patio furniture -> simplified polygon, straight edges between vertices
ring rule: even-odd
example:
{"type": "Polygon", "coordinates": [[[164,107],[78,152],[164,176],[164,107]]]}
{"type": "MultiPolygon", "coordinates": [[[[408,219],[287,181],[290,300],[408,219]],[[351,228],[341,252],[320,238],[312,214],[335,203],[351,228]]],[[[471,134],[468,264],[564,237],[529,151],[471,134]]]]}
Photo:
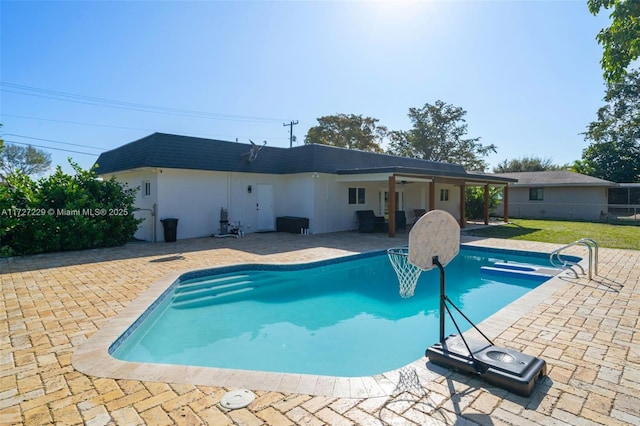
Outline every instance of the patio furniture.
{"type": "Polygon", "coordinates": [[[360,210],[356,212],[358,223],[358,232],[386,232],[386,225],[384,217],[380,216],[376,216],[373,210],[360,210]]]}
{"type": "Polygon", "coordinates": [[[309,229],[309,219],[302,217],[285,216],[281,217],[276,217],[276,232],[286,232],[296,234],[300,234],[302,229],[309,229]]]}

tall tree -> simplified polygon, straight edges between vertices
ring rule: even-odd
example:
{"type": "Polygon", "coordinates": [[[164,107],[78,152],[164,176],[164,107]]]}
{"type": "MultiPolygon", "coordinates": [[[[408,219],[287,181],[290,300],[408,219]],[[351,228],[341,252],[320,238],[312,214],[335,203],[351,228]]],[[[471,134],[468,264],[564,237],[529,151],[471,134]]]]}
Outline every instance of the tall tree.
{"type": "Polygon", "coordinates": [[[603,55],[601,61],[604,79],[610,83],[620,81],[632,61],[640,57],[640,1],[636,0],[587,0],[589,11],[595,16],[603,9],[612,9],[610,14],[611,22],[610,26],[601,30],[596,38],[603,47],[603,55]]]}
{"type": "Polygon", "coordinates": [[[17,172],[23,173],[27,175],[36,175],[41,174],[47,171],[51,164],[51,158],[50,154],[30,146],[22,146],[9,144],[4,147],[0,153],[0,176],[4,181],[9,176],[17,172]]]}
{"type": "Polygon", "coordinates": [[[573,167],[574,171],[615,182],[640,182],[640,71],[634,70],[624,76],[622,83],[608,83],[605,99],[606,104],[597,111],[597,120],[589,124],[585,136],[585,140],[593,142],[582,152],[582,159],[576,162],[573,167]]]}
{"type": "Polygon", "coordinates": [[[492,169],[494,173],[523,172],[554,170],[559,170],[563,168],[552,163],[551,159],[547,158],[531,157],[524,157],[520,159],[505,160],[492,169]]]}
{"type": "Polygon", "coordinates": [[[481,158],[492,152],[496,152],[496,148],[493,144],[485,146],[479,143],[480,138],[463,138],[467,133],[467,125],[465,120],[466,110],[438,100],[433,105],[426,103],[422,108],[410,108],[408,114],[414,127],[407,131],[396,131],[390,133],[390,153],[397,155],[436,161],[462,164],[467,170],[484,171],[487,167],[487,163],[481,158]]]}
{"type": "Polygon", "coordinates": [[[384,152],[380,145],[383,139],[388,133],[386,127],[378,125],[378,119],[352,114],[336,114],[321,117],[317,119],[319,125],[310,128],[305,138],[305,144],[321,144],[365,151],[378,152],[384,152]]]}

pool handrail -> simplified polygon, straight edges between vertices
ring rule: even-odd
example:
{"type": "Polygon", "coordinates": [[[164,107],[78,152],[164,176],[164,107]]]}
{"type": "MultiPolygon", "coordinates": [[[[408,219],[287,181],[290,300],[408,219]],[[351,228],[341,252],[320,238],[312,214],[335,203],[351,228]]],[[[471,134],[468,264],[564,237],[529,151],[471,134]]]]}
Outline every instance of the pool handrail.
{"type": "Polygon", "coordinates": [[[595,240],[588,238],[583,238],[568,244],[553,251],[550,255],[550,262],[555,266],[564,269],[570,269],[574,274],[576,278],[579,278],[578,274],[572,266],[576,266],[580,269],[582,274],[584,275],[585,271],[583,267],[577,263],[561,257],[561,251],[576,245],[581,245],[587,247],[589,253],[588,260],[588,277],[590,281],[593,275],[598,276],[598,245],[595,240]],[[592,275],[592,269],[594,272],[592,275]]]}

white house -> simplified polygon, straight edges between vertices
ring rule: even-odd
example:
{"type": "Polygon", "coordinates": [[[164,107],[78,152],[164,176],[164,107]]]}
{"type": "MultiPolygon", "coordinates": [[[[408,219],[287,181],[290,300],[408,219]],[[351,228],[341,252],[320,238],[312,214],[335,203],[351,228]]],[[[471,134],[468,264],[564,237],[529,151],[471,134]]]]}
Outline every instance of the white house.
{"type": "MultiPolygon", "coordinates": [[[[600,220],[606,217],[608,206],[608,190],[618,185],[616,183],[564,170],[551,171],[521,172],[495,174],[495,176],[517,179],[517,182],[509,185],[509,194],[507,202],[510,217],[591,220],[589,221],[600,220]]],[[[504,201],[497,209],[497,214],[500,215],[504,206],[504,201]]]]}
{"type": "MultiPolygon", "coordinates": [[[[99,177],[113,178],[139,189],[136,204],[138,216],[144,219],[135,237],[143,240],[160,241],[163,237],[162,218],[178,218],[177,239],[210,236],[221,231],[221,209],[226,209],[230,223],[239,224],[245,233],[276,230],[276,218],[286,216],[307,218],[309,233],[324,233],[357,229],[356,210],[373,210],[376,215],[393,218],[397,211],[404,212],[409,223],[415,220],[414,209],[441,209],[451,212],[464,227],[464,185],[506,186],[515,180],[507,177],[468,173],[458,165],[311,144],[291,148],[261,147],[238,143],[158,133],[146,137],[101,154],[97,161],[99,177]]],[[[395,233],[394,220],[388,222],[390,237],[395,233]]]]}

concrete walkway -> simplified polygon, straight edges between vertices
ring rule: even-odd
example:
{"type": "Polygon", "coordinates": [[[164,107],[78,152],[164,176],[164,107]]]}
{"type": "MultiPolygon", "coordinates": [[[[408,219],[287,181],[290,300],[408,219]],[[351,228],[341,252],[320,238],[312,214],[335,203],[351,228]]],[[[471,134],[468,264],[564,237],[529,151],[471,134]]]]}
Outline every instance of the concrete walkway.
{"type": "MultiPolygon", "coordinates": [[[[77,371],[71,362],[74,351],[150,286],[173,271],[248,262],[297,263],[406,244],[406,233],[390,240],[386,235],[347,233],[323,235],[252,234],[241,240],[205,238],[167,243],[133,243],[119,248],[30,256],[0,261],[0,424],[123,425],[207,424],[280,425],[478,424],[487,425],[509,424],[640,425],[640,251],[600,249],[599,276],[594,279],[556,280],[537,295],[543,297],[533,307],[517,303],[480,324],[480,328],[491,330],[495,342],[546,359],[549,373],[530,398],[520,397],[467,376],[451,373],[419,360],[417,374],[422,387],[398,399],[391,386],[398,383],[398,372],[387,375],[390,396],[351,398],[255,390],[258,397],[248,408],[230,411],[219,407],[220,398],[231,388],[93,377],[77,371]]],[[[468,244],[548,252],[558,245],[462,237],[468,244]]],[[[585,255],[578,247],[574,254],[585,255]]]]}

